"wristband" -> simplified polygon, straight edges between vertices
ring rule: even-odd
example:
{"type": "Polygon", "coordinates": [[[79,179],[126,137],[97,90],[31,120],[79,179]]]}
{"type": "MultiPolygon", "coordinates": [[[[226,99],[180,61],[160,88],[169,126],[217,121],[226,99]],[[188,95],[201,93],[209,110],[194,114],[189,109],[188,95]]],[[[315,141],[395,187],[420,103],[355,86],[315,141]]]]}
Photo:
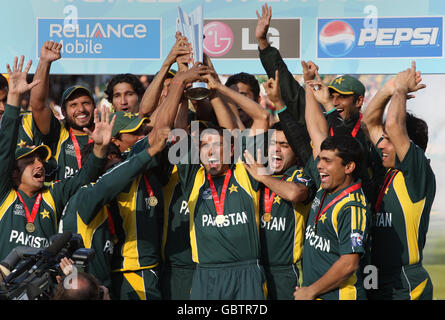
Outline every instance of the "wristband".
{"type": "Polygon", "coordinates": [[[282,112],[287,109],[287,108],[286,104],[283,108],[277,111],[275,111],[275,113],[276,115],[282,112]]]}
{"type": "Polygon", "coordinates": [[[333,112],[337,110],[335,107],[329,111],[325,112],[325,115],[328,115],[333,112]]]}

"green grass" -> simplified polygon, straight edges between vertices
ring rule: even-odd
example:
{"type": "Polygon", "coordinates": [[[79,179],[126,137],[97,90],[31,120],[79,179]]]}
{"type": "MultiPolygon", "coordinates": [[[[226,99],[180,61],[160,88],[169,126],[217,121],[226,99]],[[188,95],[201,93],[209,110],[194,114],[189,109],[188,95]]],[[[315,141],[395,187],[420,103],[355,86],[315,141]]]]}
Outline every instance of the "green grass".
{"type": "Polygon", "coordinates": [[[436,213],[431,215],[430,219],[429,230],[427,234],[427,238],[425,247],[423,251],[423,265],[428,272],[432,280],[434,289],[433,290],[433,299],[445,300],[445,236],[443,232],[445,225],[445,220],[443,214],[436,213]]]}
{"type": "Polygon", "coordinates": [[[433,284],[433,299],[436,300],[445,300],[445,265],[424,265],[425,270],[426,269],[430,276],[432,280],[433,284]]]}

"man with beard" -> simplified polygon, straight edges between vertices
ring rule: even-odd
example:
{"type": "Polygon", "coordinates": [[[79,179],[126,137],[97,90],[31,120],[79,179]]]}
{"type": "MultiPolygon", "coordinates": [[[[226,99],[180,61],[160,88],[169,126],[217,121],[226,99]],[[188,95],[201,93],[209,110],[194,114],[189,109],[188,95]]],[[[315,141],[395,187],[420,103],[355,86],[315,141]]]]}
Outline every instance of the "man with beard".
{"type": "Polygon", "coordinates": [[[50,161],[52,169],[56,168],[52,175],[46,180],[51,179],[59,180],[74,175],[81,167],[81,149],[90,142],[88,135],[84,132],[84,128],[91,130],[94,128],[93,115],[95,107],[95,102],[89,89],[78,85],[70,87],[63,92],[61,104],[62,113],[65,118],[65,122],[60,122],[53,114],[51,110],[47,105],[47,101],[49,90],[49,73],[52,62],[58,60],[61,56],[60,52],[62,45],[48,40],[41,48],[40,59],[36,72],[34,76],[34,80],[40,80],[40,84],[35,87],[31,90],[30,100],[30,104],[32,111],[32,121],[23,122],[24,129],[36,145],[43,143],[50,147],[54,158],[50,161]]]}

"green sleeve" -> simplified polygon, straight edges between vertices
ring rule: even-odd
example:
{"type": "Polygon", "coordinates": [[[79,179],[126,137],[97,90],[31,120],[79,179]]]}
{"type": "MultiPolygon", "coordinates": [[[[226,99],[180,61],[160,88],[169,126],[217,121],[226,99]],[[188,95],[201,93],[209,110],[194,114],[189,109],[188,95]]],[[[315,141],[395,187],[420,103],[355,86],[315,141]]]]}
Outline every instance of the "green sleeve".
{"type": "Polygon", "coordinates": [[[92,152],[87,161],[83,167],[73,176],[64,179],[54,183],[50,186],[50,191],[55,201],[56,208],[57,212],[60,212],[71,197],[77,190],[88,183],[96,181],[102,172],[106,162],[106,157],[102,159],[98,158],[92,152]]]}
{"type": "Polygon", "coordinates": [[[363,254],[365,252],[365,248],[367,236],[367,224],[366,207],[352,205],[342,209],[342,212],[338,216],[338,228],[337,232],[339,241],[339,254],[341,255],[355,253],[363,254]]]}
{"type": "Polygon", "coordinates": [[[70,215],[74,215],[79,214],[85,224],[89,224],[95,217],[102,207],[112,200],[128,186],[138,175],[142,173],[147,166],[155,166],[157,163],[155,159],[150,157],[147,152],[141,152],[108,170],[105,174],[98,179],[96,183],[91,183],[82,187],[70,200],[70,203],[65,211],[64,217],[70,215]]]}
{"type": "Polygon", "coordinates": [[[409,150],[401,163],[396,155],[396,161],[395,168],[401,171],[404,177],[408,192],[412,201],[417,202],[428,195],[435,194],[436,185],[435,176],[431,168],[429,161],[426,157],[424,151],[413,142],[411,141],[409,150]]]}
{"type": "Polygon", "coordinates": [[[14,167],[15,159],[15,154],[19,123],[19,108],[7,104],[1,120],[0,129],[0,181],[3,181],[0,185],[0,200],[2,200],[12,188],[12,177],[11,175],[14,167]]]}
{"type": "Polygon", "coordinates": [[[269,46],[263,50],[259,50],[259,56],[262,64],[269,78],[275,78],[275,71],[278,69],[281,94],[283,101],[292,114],[295,120],[301,124],[305,125],[305,90],[295,79],[284,62],[278,49],[271,46],[269,46]]]}
{"type": "Polygon", "coordinates": [[[300,178],[308,188],[309,189],[309,193],[308,202],[312,201],[314,199],[315,195],[319,188],[321,182],[319,174],[317,169],[318,157],[315,159],[311,156],[305,166],[303,170],[303,174],[300,178]]]}

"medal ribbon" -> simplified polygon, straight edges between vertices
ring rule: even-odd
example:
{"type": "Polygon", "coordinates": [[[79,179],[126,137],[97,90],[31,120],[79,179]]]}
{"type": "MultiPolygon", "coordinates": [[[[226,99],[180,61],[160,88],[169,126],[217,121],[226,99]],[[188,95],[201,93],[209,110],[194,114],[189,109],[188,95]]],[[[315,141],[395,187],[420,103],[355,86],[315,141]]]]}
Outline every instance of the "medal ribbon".
{"type": "Polygon", "coordinates": [[[229,169],[226,174],[224,181],[224,182],[221,193],[221,198],[218,197],[218,194],[214,183],[212,179],[210,174],[206,175],[209,181],[211,191],[217,213],[218,216],[223,215],[224,211],[224,205],[226,192],[230,178],[232,174],[231,170],[229,169]]]}
{"type": "Polygon", "coordinates": [[[146,188],[148,193],[149,198],[150,197],[154,196],[154,193],[152,188],[150,184],[146,175],[144,175],[144,179],[146,188]]]}
{"type": "MultiPolygon", "coordinates": [[[[361,125],[361,120],[363,116],[360,112],[359,117],[359,118],[354,127],[351,133],[352,137],[354,137],[355,138],[361,125]]],[[[330,135],[333,136],[334,136],[334,133],[332,127],[330,129],[330,135]]]]}
{"type": "Polygon", "coordinates": [[[116,235],[114,222],[112,218],[110,210],[108,206],[106,206],[106,208],[108,216],[108,225],[109,231],[111,236],[115,236],[116,235]]]}
{"type": "Polygon", "coordinates": [[[16,192],[19,199],[23,205],[26,213],[27,222],[29,223],[33,223],[36,217],[38,209],[40,205],[42,197],[42,193],[39,193],[34,203],[32,210],[32,212],[30,213],[22,197],[17,190],[16,192]]]}
{"type": "Polygon", "coordinates": [[[316,219],[314,224],[316,225],[320,219],[323,214],[333,205],[335,204],[347,195],[352,192],[357,190],[361,187],[362,183],[360,182],[356,184],[349,187],[343,191],[337,196],[325,207],[324,208],[322,212],[320,214],[320,211],[323,205],[324,199],[327,193],[328,192],[324,191],[317,213],[316,219]]]}
{"type": "MultiPolygon", "coordinates": [[[[76,156],[77,163],[78,165],[78,169],[81,169],[81,152],[79,144],[77,139],[71,128],[69,130],[71,138],[73,143],[76,156]]],[[[89,138],[88,143],[94,142],[93,141],[93,140],[89,138]]]]}
{"type": "MultiPolygon", "coordinates": [[[[275,192],[272,192],[271,196],[270,193],[270,189],[266,187],[265,190],[264,201],[265,213],[271,213],[271,210],[273,205],[273,201],[276,194],[275,192]]],[[[286,179],[288,177],[284,176],[281,179],[282,181],[286,179]]]]}
{"type": "Polygon", "coordinates": [[[381,203],[383,199],[383,197],[387,189],[399,171],[400,170],[392,169],[387,172],[384,183],[379,192],[379,194],[376,202],[375,209],[376,213],[380,209],[381,203]]]}

